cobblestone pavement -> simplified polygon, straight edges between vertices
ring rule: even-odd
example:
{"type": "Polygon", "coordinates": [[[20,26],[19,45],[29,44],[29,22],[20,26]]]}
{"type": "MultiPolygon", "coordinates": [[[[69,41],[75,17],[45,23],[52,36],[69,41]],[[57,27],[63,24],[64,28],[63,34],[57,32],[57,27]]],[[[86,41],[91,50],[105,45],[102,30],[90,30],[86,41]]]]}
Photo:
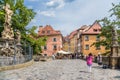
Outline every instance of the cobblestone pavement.
{"type": "Polygon", "coordinates": [[[97,64],[93,64],[92,73],[89,73],[87,70],[86,62],[82,60],[78,59],[73,59],[75,60],[53,60],[45,62],[36,62],[31,66],[19,69],[6,71],[0,72],[0,80],[120,80],[120,71],[118,70],[104,69],[100,68],[97,64]]]}

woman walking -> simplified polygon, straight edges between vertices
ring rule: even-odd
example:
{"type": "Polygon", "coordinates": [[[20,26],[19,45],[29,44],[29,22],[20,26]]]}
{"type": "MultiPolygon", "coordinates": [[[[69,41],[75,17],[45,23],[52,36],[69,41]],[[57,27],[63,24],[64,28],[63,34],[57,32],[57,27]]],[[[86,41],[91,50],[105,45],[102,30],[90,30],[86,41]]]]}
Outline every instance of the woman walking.
{"type": "Polygon", "coordinates": [[[87,67],[88,65],[88,70],[90,73],[92,68],[92,64],[93,58],[92,53],[89,53],[87,57],[86,56],[87,67]]]}

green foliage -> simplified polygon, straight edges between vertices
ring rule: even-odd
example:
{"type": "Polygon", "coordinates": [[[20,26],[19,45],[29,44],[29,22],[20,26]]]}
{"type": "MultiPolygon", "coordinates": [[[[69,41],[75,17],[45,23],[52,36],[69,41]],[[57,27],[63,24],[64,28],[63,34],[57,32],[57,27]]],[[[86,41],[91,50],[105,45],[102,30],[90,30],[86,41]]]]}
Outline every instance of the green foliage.
{"type": "MultiPolygon", "coordinates": [[[[93,45],[97,47],[98,46],[105,46],[107,50],[108,48],[110,50],[112,42],[112,30],[113,28],[117,29],[118,35],[120,35],[120,29],[119,31],[120,23],[120,3],[116,5],[115,4],[111,4],[114,6],[112,7],[114,8],[110,9],[111,15],[108,17],[106,17],[101,20],[99,20],[101,23],[103,27],[102,28],[101,34],[98,36],[106,38],[102,40],[92,44],[91,46],[93,46],[93,45]]],[[[118,41],[120,44],[120,36],[118,36],[118,41]]],[[[108,55],[108,52],[106,52],[105,55],[108,55]]]]}
{"type": "Polygon", "coordinates": [[[35,34],[36,26],[33,26],[31,29],[27,30],[26,27],[28,24],[34,17],[36,13],[35,12],[34,13],[32,9],[28,9],[24,4],[24,0],[0,0],[0,32],[4,31],[3,30],[3,25],[5,21],[5,12],[3,8],[3,6],[5,6],[7,2],[10,6],[10,8],[13,12],[12,18],[11,21],[11,25],[12,23],[11,27],[13,28],[14,32],[17,30],[19,30],[21,32],[22,40],[22,41],[26,41],[30,43],[30,44],[33,48],[34,49],[34,53],[38,53],[41,52],[41,46],[44,45],[45,45],[46,38],[45,37],[41,38],[38,38],[36,32],[35,34]]]}
{"type": "MultiPolygon", "coordinates": [[[[120,19],[120,3],[116,5],[115,4],[111,4],[113,5],[113,8],[109,10],[111,11],[109,12],[112,12],[110,16],[110,17],[114,16],[115,17],[117,21],[116,22],[120,22],[120,20],[117,19],[120,19]]],[[[117,24],[118,23],[116,23],[116,24],[117,24]]]]}
{"type": "Polygon", "coordinates": [[[1,4],[0,13],[0,25],[2,28],[5,20],[4,21],[5,16],[4,18],[5,14],[5,10],[4,12],[3,5],[4,7],[7,2],[10,6],[10,8],[13,12],[11,23],[12,24],[11,27],[13,27],[13,30],[19,30],[23,35],[23,32],[25,36],[26,31],[26,27],[30,21],[34,18],[35,14],[35,11],[34,13],[32,9],[28,9],[24,4],[24,0],[0,0],[0,6],[1,4]]]}
{"type": "Polygon", "coordinates": [[[35,26],[34,26],[26,32],[28,33],[24,38],[33,46],[34,52],[34,54],[38,54],[41,53],[41,49],[42,51],[41,46],[44,46],[46,43],[46,39],[48,38],[44,37],[39,38],[37,34],[36,32],[35,34],[35,31],[37,27],[35,26]]]}

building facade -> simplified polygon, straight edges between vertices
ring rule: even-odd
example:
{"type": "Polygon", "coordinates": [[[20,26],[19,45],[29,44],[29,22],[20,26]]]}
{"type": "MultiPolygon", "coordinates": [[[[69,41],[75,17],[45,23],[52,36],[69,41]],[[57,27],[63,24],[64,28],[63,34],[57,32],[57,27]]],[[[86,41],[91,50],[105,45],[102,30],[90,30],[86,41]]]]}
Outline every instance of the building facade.
{"type": "Polygon", "coordinates": [[[68,34],[65,38],[64,36],[63,43],[63,50],[69,52],[70,50],[70,45],[69,36],[68,34]]]}
{"type": "Polygon", "coordinates": [[[63,50],[66,51],[73,53],[76,53],[77,51],[77,45],[76,47],[77,43],[77,30],[74,31],[70,33],[71,34],[65,37],[64,38],[63,50]]]}
{"type": "Polygon", "coordinates": [[[77,46],[76,44],[77,48],[77,53],[80,54],[81,54],[82,50],[82,43],[81,45],[82,39],[81,40],[82,35],[82,31],[83,32],[87,30],[88,30],[89,26],[85,25],[81,26],[77,31],[77,46]]]}
{"type": "Polygon", "coordinates": [[[100,52],[101,54],[106,52],[107,51],[104,46],[98,46],[96,47],[91,45],[94,43],[103,39],[105,38],[97,36],[101,33],[101,25],[96,21],[92,24],[94,25],[89,26],[84,29],[85,30],[81,32],[79,36],[80,36],[79,40],[80,38],[80,50],[81,48],[80,53],[82,53],[84,55],[89,55],[87,54],[92,53],[94,55],[98,55],[100,52]]]}
{"type": "Polygon", "coordinates": [[[47,37],[46,45],[44,46],[42,46],[42,54],[47,56],[51,56],[52,54],[56,54],[58,50],[59,51],[62,49],[63,45],[63,38],[61,32],[53,29],[52,26],[48,25],[44,26],[46,27],[40,26],[38,32],[39,37],[44,37],[42,36],[47,37]]]}
{"type": "Polygon", "coordinates": [[[69,40],[70,46],[69,45],[70,49],[70,52],[75,53],[77,53],[77,45],[76,47],[77,43],[77,30],[76,30],[72,32],[71,32],[69,36],[69,40]]]}

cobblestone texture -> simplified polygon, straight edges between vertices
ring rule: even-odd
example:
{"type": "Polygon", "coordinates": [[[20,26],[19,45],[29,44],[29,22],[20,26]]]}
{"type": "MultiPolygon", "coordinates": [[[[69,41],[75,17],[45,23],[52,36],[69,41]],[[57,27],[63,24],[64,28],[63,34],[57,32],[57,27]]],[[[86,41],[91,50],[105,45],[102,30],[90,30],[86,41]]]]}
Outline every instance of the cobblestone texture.
{"type": "Polygon", "coordinates": [[[13,70],[6,71],[0,72],[0,80],[120,80],[120,72],[119,70],[105,69],[100,68],[97,64],[93,64],[92,73],[88,72],[87,69],[86,62],[82,60],[78,59],[73,59],[75,60],[53,60],[45,62],[36,62],[31,66],[24,68],[13,70]]]}

